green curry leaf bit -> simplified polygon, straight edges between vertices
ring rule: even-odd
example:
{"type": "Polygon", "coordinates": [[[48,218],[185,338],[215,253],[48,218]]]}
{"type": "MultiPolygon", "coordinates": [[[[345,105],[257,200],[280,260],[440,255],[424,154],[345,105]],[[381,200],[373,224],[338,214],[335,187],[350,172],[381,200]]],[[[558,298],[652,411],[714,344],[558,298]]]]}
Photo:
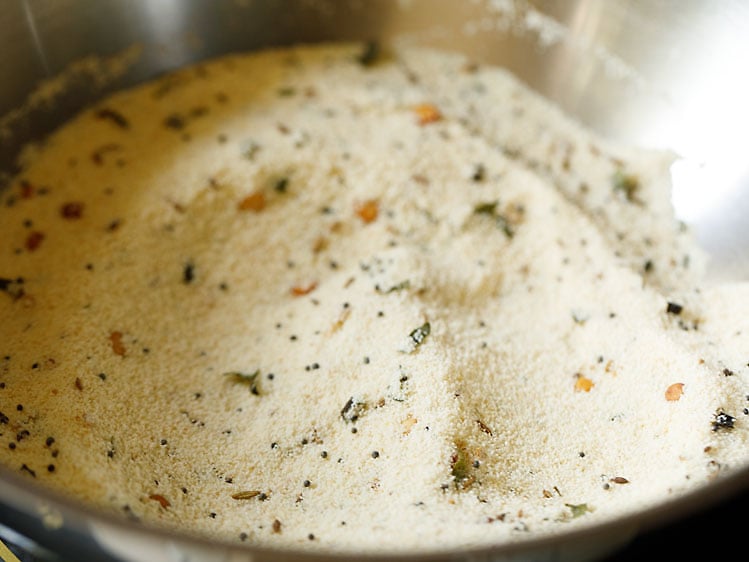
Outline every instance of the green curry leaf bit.
{"type": "Polygon", "coordinates": [[[356,398],[352,396],[343,407],[340,413],[341,418],[346,422],[353,423],[357,421],[365,412],[368,406],[366,401],[356,398]]]}
{"type": "Polygon", "coordinates": [[[277,92],[279,97],[291,97],[295,95],[296,93],[296,88],[295,88],[291,86],[284,86],[286,87],[279,88],[277,92]]]}
{"type": "Polygon", "coordinates": [[[503,231],[506,236],[511,239],[515,235],[515,230],[513,226],[506,216],[500,213],[497,209],[499,202],[497,201],[478,203],[474,208],[474,214],[481,215],[486,215],[492,217],[495,221],[498,228],[503,231]]]}
{"type": "Polygon", "coordinates": [[[249,385],[250,391],[253,395],[261,395],[258,384],[259,380],[260,370],[256,370],[255,372],[248,374],[237,371],[232,371],[224,373],[225,376],[232,377],[237,382],[249,385]]]}
{"type": "Polygon", "coordinates": [[[626,173],[621,169],[617,169],[612,178],[612,184],[615,192],[622,192],[629,202],[639,202],[637,194],[640,188],[640,179],[635,175],[626,173]]]}
{"type": "Polygon", "coordinates": [[[573,519],[584,515],[590,511],[590,509],[586,503],[581,504],[565,504],[571,511],[573,519]]]}
{"type": "Polygon", "coordinates": [[[414,345],[414,349],[422,344],[430,333],[431,329],[429,321],[425,323],[412,331],[409,336],[412,341],[414,345]]]}
{"type": "Polygon", "coordinates": [[[386,289],[384,289],[378,285],[375,288],[376,291],[381,294],[387,294],[395,292],[399,292],[404,290],[408,290],[410,287],[410,280],[406,279],[386,289]]]}
{"type": "Polygon", "coordinates": [[[451,474],[456,484],[457,485],[466,480],[470,475],[470,463],[466,451],[460,448],[453,457],[451,464],[451,474]]]}
{"type": "Polygon", "coordinates": [[[478,203],[474,208],[474,214],[485,214],[491,216],[495,216],[498,203],[498,201],[492,201],[494,202],[478,203]]]}

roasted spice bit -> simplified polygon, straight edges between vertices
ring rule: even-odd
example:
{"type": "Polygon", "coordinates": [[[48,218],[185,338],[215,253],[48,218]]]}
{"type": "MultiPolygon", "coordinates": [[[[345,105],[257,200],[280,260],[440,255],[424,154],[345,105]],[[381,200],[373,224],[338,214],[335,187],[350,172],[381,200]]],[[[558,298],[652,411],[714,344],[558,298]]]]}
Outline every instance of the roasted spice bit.
{"type": "Polygon", "coordinates": [[[187,209],[186,208],[182,203],[168,199],[168,202],[177,213],[183,214],[185,213],[187,209]]]}
{"type": "Polygon", "coordinates": [[[266,198],[262,191],[257,191],[242,199],[238,205],[239,210],[259,212],[265,208],[266,204],[266,198]]]}
{"type": "Polygon", "coordinates": [[[471,180],[475,182],[482,182],[485,178],[486,170],[484,164],[478,163],[480,164],[475,165],[472,172],[471,176],[471,180]]]}
{"type": "Polygon", "coordinates": [[[313,253],[318,254],[324,251],[328,248],[330,243],[329,239],[323,236],[320,236],[315,239],[312,248],[313,253]]]}
{"type": "Polygon", "coordinates": [[[74,384],[75,388],[80,391],[84,390],[83,389],[83,385],[81,380],[80,377],[76,377],[74,384]]]}
{"type": "Polygon", "coordinates": [[[29,199],[34,196],[36,190],[33,184],[26,180],[21,180],[20,185],[20,197],[23,199],[29,199]]]}
{"type": "Polygon", "coordinates": [[[668,302],[666,311],[670,314],[678,315],[682,312],[683,308],[683,306],[679,304],[672,302],[668,302]]]}
{"type": "Polygon", "coordinates": [[[0,292],[4,292],[14,300],[17,300],[21,298],[26,294],[23,286],[24,282],[23,278],[19,277],[15,279],[5,278],[0,278],[0,292]]]}
{"type": "Polygon", "coordinates": [[[417,183],[424,186],[428,186],[430,183],[430,181],[428,177],[422,174],[413,174],[411,177],[412,180],[417,183]]]}
{"type": "Polygon", "coordinates": [[[113,437],[109,439],[107,446],[107,457],[111,459],[112,457],[113,459],[116,453],[116,450],[114,442],[114,437],[113,437]]]}
{"type": "Polygon", "coordinates": [[[467,74],[475,74],[480,68],[479,62],[473,61],[468,61],[461,67],[461,71],[467,74]]]}
{"type": "Polygon", "coordinates": [[[280,520],[276,519],[275,518],[272,524],[272,532],[276,534],[282,533],[281,532],[282,528],[282,524],[280,520]]]}
{"type": "Polygon", "coordinates": [[[249,385],[250,391],[253,395],[259,396],[261,394],[259,386],[260,375],[260,371],[259,369],[250,374],[243,373],[238,371],[225,372],[224,375],[234,378],[237,382],[241,382],[249,385]]]}
{"type": "Polygon", "coordinates": [[[574,388],[576,392],[584,391],[585,392],[589,392],[594,386],[593,381],[579,373],[577,373],[574,388]]]}
{"type": "Polygon", "coordinates": [[[289,182],[289,178],[283,177],[276,181],[273,187],[274,191],[281,193],[286,193],[288,189],[289,182]]]}
{"type": "Polygon", "coordinates": [[[169,115],[164,119],[163,123],[165,127],[175,130],[181,130],[185,127],[186,123],[184,118],[178,114],[174,113],[169,115]]]}
{"type": "Polygon", "coordinates": [[[376,291],[381,294],[388,294],[394,292],[398,292],[404,290],[410,289],[410,280],[406,279],[384,290],[378,285],[374,286],[376,291]]]}
{"type": "Polygon", "coordinates": [[[96,113],[96,118],[103,120],[108,120],[113,123],[117,126],[122,129],[129,129],[129,121],[119,112],[110,108],[101,108],[96,113]]]}
{"type": "Polygon", "coordinates": [[[417,115],[418,120],[418,124],[422,126],[442,120],[442,115],[439,109],[435,105],[428,103],[423,103],[417,105],[413,108],[417,115]]]}
{"type": "Polygon", "coordinates": [[[83,210],[84,205],[80,202],[69,202],[64,204],[61,208],[61,216],[66,219],[72,220],[81,218],[83,210]]]}
{"type": "Polygon", "coordinates": [[[726,368],[724,368],[722,372],[723,375],[726,376],[732,376],[736,373],[730,369],[726,368]]]}
{"type": "Polygon", "coordinates": [[[715,433],[720,430],[729,430],[734,428],[735,417],[732,416],[726,413],[721,410],[714,415],[714,419],[712,423],[712,429],[715,433]]]}
{"type": "Polygon", "coordinates": [[[351,396],[340,412],[341,417],[344,421],[353,423],[357,421],[367,408],[367,403],[351,396]]]}
{"type": "Polygon", "coordinates": [[[189,116],[192,118],[199,118],[208,115],[209,111],[209,108],[203,105],[199,105],[201,106],[196,106],[190,109],[189,116]]]}
{"type": "Polygon", "coordinates": [[[42,242],[45,238],[44,233],[37,231],[33,231],[26,236],[25,245],[26,249],[31,252],[37,250],[42,242]]]}
{"type": "Polygon", "coordinates": [[[242,157],[248,160],[252,161],[260,150],[262,146],[251,140],[247,140],[242,143],[242,145],[240,149],[242,157]]]}
{"type": "Polygon", "coordinates": [[[301,296],[307,295],[313,291],[317,288],[317,281],[310,283],[306,285],[296,285],[291,288],[291,294],[296,297],[301,296]]]}
{"type": "Polygon", "coordinates": [[[111,332],[109,337],[113,351],[116,355],[123,356],[125,355],[126,351],[125,347],[122,341],[123,335],[120,331],[116,331],[111,332]]]}
{"type": "Polygon", "coordinates": [[[625,484],[629,483],[629,480],[623,477],[617,476],[612,478],[611,477],[610,481],[617,484],[625,484]]]}
{"type": "Polygon", "coordinates": [[[426,321],[425,323],[412,331],[409,335],[410,340],[414,343],[414,349],[421,345],[429,335],[431,330],[430,323],[426,321]]]}
{"type": "Polygon", "coordinates": [[[477,419],[475,420],[482,432],[483,432],[491,436],[493,435],[493,433],[489,427],[481,420],[477,419]]]}
{"type": "Polygon", "coordinates": [[[23,463],[20,469],[20,470],[27,473],[33,477],[36,478],[36,472],[30,468],[27,464],[23,463]]]}
{"type": "Polygon", "coordinates": [[[243,491],[235,493],[231,495],[232,499],[238,500],[242,500],[251,499],[257,497],[261,495],[261,491],[257,490],[250,490],[246,491],[243,491]]]}
{"type": "Polygon", "coordinates": [[[683,394],[684,383],[673,383],[666,389],[665,394],[665,399],[668,401],[678,401],[683,394]]]}
{"type": "Polygon", "coordinates": [[[379,203],[376,199],[371,199],[355,205],[355,214],[366,224],[368,224],[376,220],[379,214],[379,203]]]}
{"type": "Polygon", "coordinates": [[[374,41],[367,41],[365,44],[360,54],[356,58],[357,62],[364,67],[371,67],[376,63],[380,55],[380,46],[378,42],[374,41]]]}
{"type": "Polygon", "coordinates": [[[195,274],[194,269],[196,268],[192,262],[185,263],[183,270],[183,283],[190,284],[194,280],[195,274]]]}
{"type": "Polygon", "coordinates": [[[163,496],[159,494],[150,494],[152,495],[148,495],[149,499],[156,501],[160,504],[162,508],[167,509],[171,505],[169,501],[163,496]]]}
{"type": "Polygon", "coordinates": [[[106,154],[120,150],[122,148],[119,144],[113,143],[109,143],[96,148],[91,154],[91,158],[93,162],[97,165],[102,165],[104,162],[104,157],[106,154]]]}

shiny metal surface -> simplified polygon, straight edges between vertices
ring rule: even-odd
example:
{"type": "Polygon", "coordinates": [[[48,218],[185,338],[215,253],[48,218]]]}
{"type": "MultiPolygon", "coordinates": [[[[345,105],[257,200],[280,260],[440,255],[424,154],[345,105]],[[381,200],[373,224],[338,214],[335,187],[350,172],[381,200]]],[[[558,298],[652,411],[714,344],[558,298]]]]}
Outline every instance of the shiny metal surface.
{"type": "MultiPolygon", "coordinates": [[[[110,91],[142,81],[182,65],[227,52],[297,42],[343,39],[410,40],[464,51],[481,61],[504,65],[526,82],[598,132],[619,140],[673,150],[683,158],[674,166],[674,204],[679,216],[696,229],[700,243],[711,255],[710,274],[713,279],[749,280],[749,229],[742,218],[749,213],[749,161],[744,154],[749,138],[749,76],[743,67],[744,55],[749,54],[749,4],[740,1],[678,0],[538,0],[532,2],[501,0],[0,0],[0,184],[14,172],[19,147],[31,140],[38,140],[72,115],[110,91]],[[84,57],[113,58],[136,44],[140,54],[123,72],[103,80],[73,65],[84,57]],[[63,75],[65,85],[52,96],[18,110],[41,85],[63,75]]],[[[29,482],[0,469],[0,521],[57,552],[65,552],[75,559],[106,560],[322,560],[322,556],[241,549],[162,534],[106,517],[29,486],[29,482]]],[[[592,560],[626,541],[637,531],[709,505],[749,486],[747,473],[737,476],[647,513],[582,533],[487,551],[445,553],[446,558],[472,560],[592,560]]]]}

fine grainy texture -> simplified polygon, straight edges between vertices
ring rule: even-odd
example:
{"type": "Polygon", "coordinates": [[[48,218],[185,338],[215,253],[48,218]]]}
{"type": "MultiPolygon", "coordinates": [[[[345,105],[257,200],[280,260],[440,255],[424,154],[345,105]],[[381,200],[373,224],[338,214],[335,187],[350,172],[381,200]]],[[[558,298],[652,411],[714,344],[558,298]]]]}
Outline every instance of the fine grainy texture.
{"type": "Polygon", "coordinates": [[[475,65],[458,55],[409,48],[380,59],[370,45],[317,45],[229,56],[186,69],[102,101],[25,154],[22,173],[0,197],[0,460],[9,468],[80,499],[138,520],[247,544],[343,550],[429,549],[516,541],[588,525],[653,504],[746,464],[749,303],[746,286],[700,287],[704,261],[669,206],[669,155],[612,145],[586,131],[500,69],[475,65]]]}

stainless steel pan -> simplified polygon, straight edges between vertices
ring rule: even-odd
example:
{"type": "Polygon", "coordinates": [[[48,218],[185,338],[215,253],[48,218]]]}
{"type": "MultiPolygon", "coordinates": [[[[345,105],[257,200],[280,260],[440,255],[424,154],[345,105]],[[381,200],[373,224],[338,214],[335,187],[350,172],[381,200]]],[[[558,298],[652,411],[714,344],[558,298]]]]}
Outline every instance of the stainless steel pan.
{"type": "MultiPolygon", "coordinates": [[[[38,140],[84,107],[110,92],[191,62],[228,52],[299,42],[359,39],[412,41],[464,51],[480,61],[502,65],[590,127],[611,138],[677,151],[684,158],[673,169],[676,213],[696,229],[698,239],[711,256],[710,277],[749,280],[749,229],[742,218],[749,213],[749,106],[749,76],[744,65],[749,52],[749,4],[738,1],[681,0],[633,1],[577,0],[549,1],[475,0],[0,0],[0,185],[13,174],[18,149],[29,140],[38,140]]],[[[53,559],[158,561],[163,560],[312,560],[335,559],[317,554],[240,548],[157,531],[109,517],[58,497],[5,470],[0,470],[0,536],[53,559]]],[[[614,551],[640,533],[712,508],[749,489],[749,472],[745,471],[644,513],[560,537],[478,551],[457,551],[429,557],[456,560],[593,560],[614,551]]]]}

